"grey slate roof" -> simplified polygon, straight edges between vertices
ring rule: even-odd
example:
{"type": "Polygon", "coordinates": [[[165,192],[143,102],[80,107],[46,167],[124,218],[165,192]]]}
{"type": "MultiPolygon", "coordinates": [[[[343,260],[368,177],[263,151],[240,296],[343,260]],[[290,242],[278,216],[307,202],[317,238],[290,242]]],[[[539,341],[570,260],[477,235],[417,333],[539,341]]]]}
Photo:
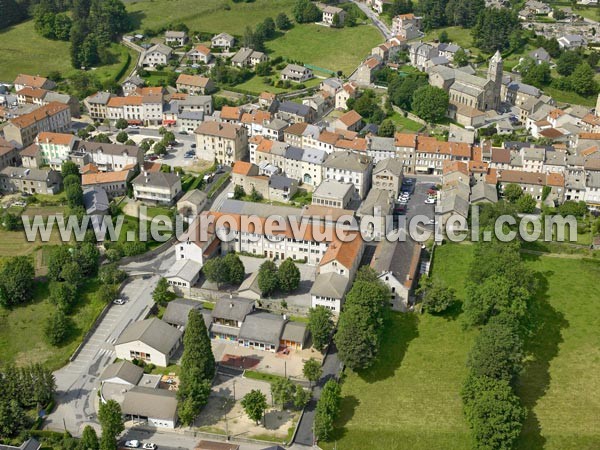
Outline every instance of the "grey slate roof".
{"type": "Polygon", "coordinates": [[[101,91],[90,96],[86,99],[88,103],[97,104],[101,104],[106,105],[110,99],[111,97],[111,93],[102,91],[101,91]]]}
{"type": "Polygon", "coordinates": [[[128,361],[121,361],[109,365],[102,373],[100,377],[100,381],[104,381],[113,378],[119,378],[133,385],[137,385],[144,372],[142,367],[137,366],[128,361]]]}
{"type": "Polygon", "coordinates": [[[124,399],[121,406],[122,412],[126,415],[135,415],[147,417],[155,419],[170,420],[176,422],[177,418],[177,396],[175,392],[164,389],[155,389],[146,387],[136,386],[124,394],[124,399]]]}
{"type": "Polygon", "coordinates": [[[289,189],[295,181],[291,178],[281,175],[272,175],[269,179],[269,187],[271,188],[280,190],[289,189]]]}
{"type": "Polygon", "coordinates": [[[249,314],[245,319],[240,329],[239,339],[243,339],[267,343],[278,347],[284,324],[284,320],[282,316],[265,312],[256,312],[258,313],[249,314]]]}
{"type": "Polygon", "coordinates": [[[179,298],[168,303],[167,307],[162,319],[163,321],[173,325],[182,326],[186,326],[188,320],[189,312],[194,309],[198,310],[202,310],[202,303],[198,301],[179,298]]]}
{"type": "Polygon", "coordinates": [[[321,197],[339,199],[343,199],[347,195],[348,191],[352,191],[354,189],[354,185],[351,183],[344,183],[333,180],[325,179],[319,185],[316,189],[313,194],[314,197],[321,197]]]}
{"type": "Polygon", "coordinates": [[[361,172],[367,170],[371,162],[370,158],[363,155],[359,155],[349,151],[340,152],[335,152],[330,154],[324,164],[325,167],[335,168],[352,171],[361,172]]]}
{"type": "Polygon", "coordinates": [[[328,273],[316,275],[317,276],[310,292],[312,295],[340,299],[344,296],[348,289],[350,282],[348,278],[333,272],[328,272],[328,273]]]}
{"type": "Polygon", "coordinates": [[[488,201],[494,203],[498,201],[497,191],[496,186],[483,182],[478,182],[472,187],[471,191],[470,202],[473,203],[481,201],[488,201]]]}
{"type": "Polygon", "coordinates": [[[238,292],[249,290],[259,295],[263,295],[259,287],[258,289],[258,271],[255,271],[246,278],[241,284],[238,289],[238,292]]]}
{"type": "Polygon", "coordinates": [[[280,104],[279,109],[280,112],[283,112],[304,117],[308,116],[310,113],[310,107],[306,105],[300,104],[290,101],[285,101],[280,104]]]}
{"type": "Polygon", "coordinates": [[[239,298],[234,298],[232,299],[219,299],[216,303],[212,313],[213,318],[229,320],[242,321],[254,308],[255,303],[254,300],[239,298]]]}
{"type": "Polygon", "coordinates": [[[285,323],[282,335],[281,336],[281,340],[297,342],[304,344],[308,332],[306,323],[291,321],[285,323]]]}
{"type": "Polygon", "coordinates": [[[175,262],[169,269],[165,275],[166,278],[179,278],[189,283],[193,281],[199,273],[203,265],[198,262],[191,260],[180,259],[175,262]]]}
{"type": "Polygon", "coordinates": [[[378,273],[391,272],[397,280],[404,284],[408,276],[417,276],[410,273],[411,269],[412,261],[415,256],[420,255],[420,244],[416,243],[410,239],[403,241],[390,241],[386,239],[377,244],[382,248],[378,248],[371,263],[371,267],[378,273]]]}
{"type": "Polygon", "coordinates": [[[390,213],[392,208],[393,208],[394,202],[387,190],[373,189],[370,190],[367,196],[360,206],[357,212],[357,216],[374,215],[380,215],[378,214],[386,215],[390,213]]]}
{"type": "Polygon", "coordinates": [[[398,158],[385,158],[387,159],[380,160],[375,167],[372,174],[376,174],[385,170],[386,170],[397,176],[401,176],[403,172],[403,161],[398,158]]]}
{"type": "Polygon", "coordinates": [[[59,177],[57,172],[53,170],[48,170],[42,169],[8,166],[1,170],[0,174],[9,178],[19,178],[27,180],[44,182],[48,181],[52,177],[59,177]]]}
{"type": "Polygon", "coordinates": [[[105,213],[109,210],[109,203],[108,197],[106,191],[102,187],[98,186],[93,186],[84,188],[83,193],[83,201],[86,212],[89,215],[105,213]]]}
{"type": "Polygon", "coordinates": [[[195,205],[199,205],[203,203],[203,202],[207,200],[207,194],[204,192],[197,189],[194,189],[189,191],[180,199],[178,203],[186,201],[191,203],[195,205]]]}
{"type": "Polygon", "coordinates": [[[41,446],[41,444],[34,438],[29,438],[29,439],[25,441],[19,446],[6,445],[0,444],[0,450],[38,450],[41,446]]]}
{"type": "Polygon", "coordinates": [[[172,173],[167,173],[159,171],[155,172],[140,173],[132,182],[133,185],[155,186],[158,187],[169,188],[176,184],[180,179],[176,174],[172,173]]]}
{"type": "Polygon", "coordinates": [[[377,151],[387,151],[391,152],[395,151],[395,145],[393,137],[383,137],[375,136],[370,139],[370,150],[377,151]]]}
{"type": "Polygon", "coordinates": [[[100,152],[113,155],[119,155],[126,154],[132,156],[138,155],[142,150],[138,147],[134,145],[124,145],[108,143],[102,143],[86,141],[76,140],[74,145],[73,152],[87,152],[91,153],[100,152]]]}
{"type": "Polygon", "coordinates": [[[164,354],[169,354],[173,348],[181,338],[182,334],[179,330],[156,318],[135,322],[128,326],[118,338],[114,345],[118,345],[136,341],[140,341],[164,354]]]}

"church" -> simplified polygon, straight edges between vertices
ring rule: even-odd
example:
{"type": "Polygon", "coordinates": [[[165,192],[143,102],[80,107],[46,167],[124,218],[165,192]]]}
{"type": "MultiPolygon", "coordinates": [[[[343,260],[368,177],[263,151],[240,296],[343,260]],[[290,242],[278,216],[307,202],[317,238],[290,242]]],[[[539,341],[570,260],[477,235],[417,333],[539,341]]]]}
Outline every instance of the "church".
{"type": "Polygon", "coordinates": [[[499,51],[490,59],[487,77],[483,78],[475,75],[475,71],[469,66],[456,69],[440,65],[431,67],[428,71],[430,85],[443,89],[448,92],[450,99],[450,117],[465,125],[476,125],[478,117],[483,118],[485,111],[498,109],[501,101],[501,92],[503,72],[503,61],[499,51]]]}

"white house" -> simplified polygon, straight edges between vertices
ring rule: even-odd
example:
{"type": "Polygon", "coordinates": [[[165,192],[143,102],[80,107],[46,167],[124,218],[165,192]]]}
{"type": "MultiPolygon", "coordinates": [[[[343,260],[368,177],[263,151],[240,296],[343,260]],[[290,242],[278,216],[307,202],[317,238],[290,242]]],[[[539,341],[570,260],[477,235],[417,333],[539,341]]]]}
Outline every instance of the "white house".
{"type": "Polygon", "coordinates": [[[330,310],[335,314],[339,314],[343,305],[343,299],[351,284],[350,279],[342,275],[333,272],[329,272],[324,274],[319,274],[316,278],[310,291],[311,299],[311,307],[322,306],[330,310]]]}
{"type": "Polygon", "coordinates": [[[167,45],[180,46],[184,46],[187,41],[187,35],[185,31],[177,31],[169,30],[165,32],[165,42],[167,45]]]}
{"type": "Polygon", "coordinates": [[[288,80],[300,83],[304,82],[310,79],[314,76],[312,71],[305,67],[295,64],[288,64],[281,72],[280,76],[281,80],[288,80]]]}
{"type": "Polygon", "coordinates": [[[178,348],[182,341],[182,332],[162,321],[156,318],[131,323],[118,338],[114,345],[117,358],[131,361],[135,359],[149,364],[151,363],[157,366],[168,367],[171,358],[178,348]]]}
{"type": "Polygon", "coordinates": [[[211,38],[211,48],[221,48],[227,52],[235,43],[235,38],[227,33],[221,33],[211,38]]]}
{"type": "Polygon", "coordinates": [[[164,44],[159,43],[151,47],[145,52],[143,56],[142,63],[143,67],[151,69],[155,68],[159,65],[166,65],[171,57],[173,52],[172,48],[164,44]]]}

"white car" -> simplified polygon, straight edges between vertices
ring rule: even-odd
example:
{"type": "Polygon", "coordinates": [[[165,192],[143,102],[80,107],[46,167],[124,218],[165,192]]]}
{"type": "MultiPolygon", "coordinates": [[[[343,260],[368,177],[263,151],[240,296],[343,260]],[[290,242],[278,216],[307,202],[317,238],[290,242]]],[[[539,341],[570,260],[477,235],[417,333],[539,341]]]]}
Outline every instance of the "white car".
{"type": "Polygon", "coordinates": [[[153,443],[144,443],[142,448],[146,450],[155,450],[157,449],[157,445],[153,443]]]}
{"type": "Polygon", "coordinates": [[[125,447],[132,448],[137,448],[140,446],[140,442],[137,440],[131,440],[125,442],[125,447]]]}
{"type": "Polygon", "coordinates": [[[124,299],[120,298],[118,298],[113,301],[113,304],[118,305],[124,305],[126,303],[124,299]]]}
{"type": "Polygon", "coordinates": [[[429,198],[424,201],[425,204],[435,204],[437,200],[429,198]]]}

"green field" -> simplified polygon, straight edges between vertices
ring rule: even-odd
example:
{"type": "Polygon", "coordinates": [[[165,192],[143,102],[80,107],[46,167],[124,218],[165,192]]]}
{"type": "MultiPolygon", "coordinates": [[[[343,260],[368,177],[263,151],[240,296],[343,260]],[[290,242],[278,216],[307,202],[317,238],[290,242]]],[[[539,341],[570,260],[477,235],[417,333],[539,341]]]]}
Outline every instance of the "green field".
{"type": "MultiPolygon", "coordinates": [[[[262,77],[258,76],[254,76],[243,83],[237,85],[232,88],[235,92],[235,89],[240,89],[248,91],[258,95],[262,92],[267,91],[276,94],[287,92],[297,89],[293,84],[290,89],[278,88],[278,87],[265,84],[262,77]]],[[[305,87],[311,87],[318,86],[322,80],[314,78],[304,83],[305,87]]],[[[275,82],[279,79],[277,75],[271,77],[275,82]]],[[[223,88],[228,90],[228,87],[223,88]]]]}
{"type": "MultiPolygon", "coordinates": [[[[75,72],[70,63],[69,46],[68,42],[45,39],[35,32],[33,20],[29,20],[0,32],[0,81],[12,82],[19,73],[46,76],[52,71],[59,71],[64,77],[75,72]]],[[[94,71],[101,81],[115,76],[126,62],[127,55],[130,50],[123,46],[114,43],[111,50],[115,57],[115,63],[110,65],[100,67],[94,71]]],[[[132,64],[134,64],[136,56],[132,51],[132,64]]]]}
{"type": "Polygon", "coordinates": [[[347,77],[357,66],[370,52],[373,47],[380,43],[384,40],[374,26],[364,25],[335,29],[314,24],[296,25],[296,26],[282,36],[272,41],[267,42],[266,46],[272,57],[280,56],[334,71],[341,70],[347,77]]]}
{"type": "Polygon", "coordinates": [[[142,31],[146,29],[157,29],[172,23],[183,22],[193,31],[216,33],[225,32],[239,36],[243,34],[246,26],[254,26],[269,16],[275,18],[281,11],[290,15],[295,0],[257,0],[247,3],[243,2],[235,3],[226,2],[218,0],[139,0],[125,2],[128,11],[132,13],[137,30],[142,31]]]}
{"type": "Polygon", "coordinates": [[[451,27],[446,27],[439,29],[435,29],[428,32],[424,37],[424,41],[430,41],[438,39],[441,32],[446,31],[448,35],[449,41],[462,47],[466,49],[473,49],[473,40],[470,29],[466,29],[459,26],[453,26],[451,27]]]}
{"type": "Polygon", "coordinates": [[[51,346],[46,343],[43,333],[43,327],[47,320],[57,308],[48,301],[48,284],[37,284],[34,300],[30,304],[9,310],[0,307],[0,352],[2,356],[0,364],[13,363],[21,365],[32,363],[43,363],[52,369],[56,369],[64,365],[81,341],[82,337],[91,326],[105,305],[98,299],[96,294],[100,286],[98,281],[94,279],[86,282],[73,313],[69,316],[74,325],[73,330],[66,343],[58,347],[51,346]]]}
{"type": "Polygon", "coordinates": [[[424,126],[421,124],[401,115],[395,111],[394,114],[389,117],[395,124],[397,128],[397,131],[406,132],[417,132],[421,130],[424,126]]]}
{"type": "MultiPolygon", "coordinates": [[[[476,332],[463,330],[460,318],[443,318],[426,315],[394,314],[386,329],[380,362],[367,372],[359,374],[348,373],[343,385],[343,409],[336,434],[337,448],[349,449],[466,449],[471,447],[470,433],[463,416],[459,392],[466,373],[465,361],[476,332]]],[[[524,260],[536,271],[540,286],[531,316],[540,325],[528,343],[526,368],[519,381],[518,391],[529,412],[517,449],[591,449],[600,447],[600,431],[596,425],[600,413],[600,379],[597,375],[600,369],[600,295],[592,280],[600,280],[600,262],[569,258],[536,257],[525,255],[524,260]]],[[[463,295],[463,288],[474,245],[447,245],[436,249],[433,272],[455,288],[460,299],[463,295]]],[[[327,443],[324,448],[331,449],[335,444],[327,443]]]]}

